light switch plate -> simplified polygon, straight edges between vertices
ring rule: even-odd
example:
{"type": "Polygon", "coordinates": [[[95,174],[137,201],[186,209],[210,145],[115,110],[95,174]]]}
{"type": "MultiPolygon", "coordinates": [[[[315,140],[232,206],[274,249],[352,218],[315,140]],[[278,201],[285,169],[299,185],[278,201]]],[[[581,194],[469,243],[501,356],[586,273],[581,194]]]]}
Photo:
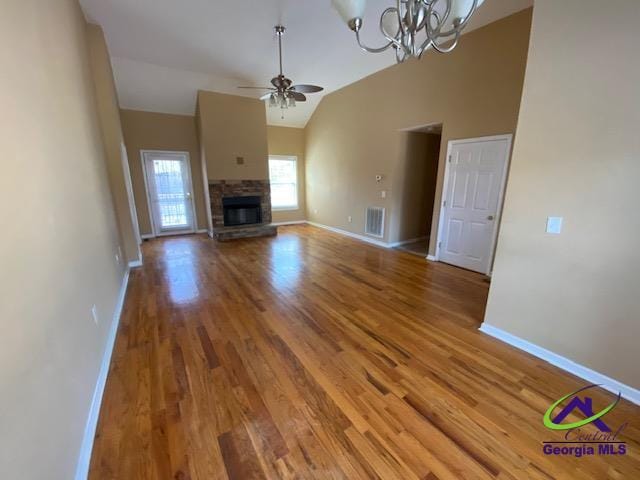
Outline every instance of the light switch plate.
{"type": "Polygon", "coordinates": [[[98,325],[99,321],[98,313],[97,310],[97,306],[94,304],[91,309],[92,318],[96,325],[98,325]]]}
{"type": "Polygon", "coordinates": [[[547,221],[547,225],[546,232],[550,234],[554,234],[557,235],[561,234],[563,223],[563,217],[548,217],[547,221]]]}

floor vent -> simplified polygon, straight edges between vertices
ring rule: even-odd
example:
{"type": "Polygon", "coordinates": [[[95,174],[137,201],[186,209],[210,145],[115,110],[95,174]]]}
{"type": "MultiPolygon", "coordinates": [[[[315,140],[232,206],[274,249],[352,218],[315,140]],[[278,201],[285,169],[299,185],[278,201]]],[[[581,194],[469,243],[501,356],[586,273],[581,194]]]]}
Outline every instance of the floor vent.
{"type": "Polygon", "coordinates": [[[366,213],[365,234],[381,238],[384,236],[384,225],[385,209],[381,207],[368,207],[366,213]]]}

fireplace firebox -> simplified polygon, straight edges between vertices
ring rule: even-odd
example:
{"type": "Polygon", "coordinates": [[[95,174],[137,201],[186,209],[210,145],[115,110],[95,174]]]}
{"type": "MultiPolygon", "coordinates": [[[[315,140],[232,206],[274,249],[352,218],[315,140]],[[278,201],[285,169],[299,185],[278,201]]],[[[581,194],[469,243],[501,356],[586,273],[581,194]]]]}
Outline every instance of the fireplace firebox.
{"type": "Polygon", "coordinates": [[[234,226],[260,224],[262,223],[262,219],[261,196],[240,196],[238,197],[226,197],[222,199],[224,218],[224,226],[234,226]]]}

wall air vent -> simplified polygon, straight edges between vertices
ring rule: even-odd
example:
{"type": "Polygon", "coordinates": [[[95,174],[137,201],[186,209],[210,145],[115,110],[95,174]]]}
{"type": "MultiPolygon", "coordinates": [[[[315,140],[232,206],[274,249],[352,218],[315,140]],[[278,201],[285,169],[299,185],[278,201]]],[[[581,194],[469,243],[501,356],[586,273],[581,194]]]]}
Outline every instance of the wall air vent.
{"type": "Polygon", "coordinates": [[[385,208],[379,207],[368,207],[366,211],[365,234],[381,238],[384,236],[384,228],[385,208]]]}

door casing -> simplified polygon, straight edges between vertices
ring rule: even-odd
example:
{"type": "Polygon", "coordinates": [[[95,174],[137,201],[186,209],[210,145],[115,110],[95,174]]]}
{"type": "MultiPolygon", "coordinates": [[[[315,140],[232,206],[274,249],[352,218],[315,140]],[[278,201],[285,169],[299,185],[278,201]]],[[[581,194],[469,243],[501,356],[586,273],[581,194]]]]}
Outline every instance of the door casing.
{"type": "Polygon", "coordinates": [[[141,150],[140,154],[144,180],[148,214],[153,233],[153,237],[169,236],[196,233],[197,229],[197,218],[195,206],[195,197],[193,188],[193,184],[191,172],[191,164],[189,152],[181,151],[147,150],[141,150]],[[147,155],[170,155],[174,156],[178,155],[186,157],[186,171],[188,178],[187,178],[190,189],[191,196],[190,196],[192,212],[192,229],[188,229],[166,232],[162,232],[160,228],[156,224],[151,205],[150,191],[147,176],[146,159],[147,155]]]}
{"type": "Polygon", "coordinates": [[[448,199],[450,167],[451,164],[449,160],[452,154],[453,147],[461,144],[476,143],[494,141],[506,141],[508,154],[505,163],[498,198],[498,205],[494,225],[490,247],[488,268],[485,274],[491,276],[494,260],[497,238],[501,222],[504,203],[504,197],[512,154],[513,142],[513,134],[500,135],[463,139],[449,141],[445,161],[445,166],[443,190],[440,203],[440,211],[437,236],[435,261],[440,261],[441,244],[444,231],[445,209],[444,202],[447,197],[448,199]]]}

